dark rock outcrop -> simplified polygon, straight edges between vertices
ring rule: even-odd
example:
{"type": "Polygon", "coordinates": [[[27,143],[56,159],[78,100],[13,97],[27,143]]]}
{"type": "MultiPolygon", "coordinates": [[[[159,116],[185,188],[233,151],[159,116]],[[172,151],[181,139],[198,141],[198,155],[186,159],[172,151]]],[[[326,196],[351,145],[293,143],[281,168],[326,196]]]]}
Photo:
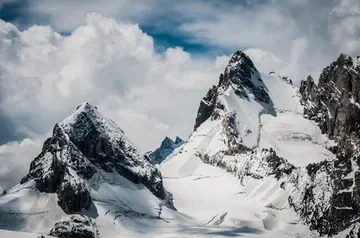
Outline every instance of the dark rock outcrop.
{"type": "Polygon", "coordinates": [[[86,216],[82,215],[72,215],[72,216],[68,218],[69,219],[63,221],[57,222],[51,230],[50,229],[49,235],[61,238],[71,238],[75,237],[80,238],[99,238],[99,233],[96,225],[94,221],[90,218],[86,216]]]}
{"type": "Polygon", "coordinates": [[[313,79],[309,76],[306,81],[301,82],[300,91],[301,97],[301,102],[304,107],[304,115],[310,119],[317,122],[322,132],[335,141],[337,145],[329,149],[336,155],[336,159],[332,161],[325,161],[307,166],[307,171],[311,182],[306,187],[302,198],[302,202],[294,205],[295,210],[298,210],[300,214],[312,229],[319,231],[323,235],[334,235],[351,226],[353,222],[360,219],[360,179],[359,162],[360,116],[360,62],[358,58],[351,57],[341,54],[338,59],[329,66],[325,68],[320,76],[318,85],[316,85],[313,79]],[[318,199],[319,186],[326,186],[326,196],[322,201],[318,199]]]}
{"type": "Polygon", "coordinates": [[[30,179],[34,178],[36,183],[36,187],[40,192],[55,193],[63,178],[65,169],[65,166],[60,162],[55,153],[50,152],[45,150],[31,162],[29,174],[21,180],[22,184],[30,179]]]}
{"type": "Polygon", "coordinates": [[[91,198],[90,193],[87,188],[84,181],[78,177],[77,179],[70,175],[68,169],[65,174],[64,178],[58,189],[57,193],[58,197],[58,204],[65,212],[69,214],[89,208],[92,202],[91,198]]]}
{"type": "MultiPolygon", "coordinates": [[[[195,122],[194,129],[195,130],[205,121],[211,116],[216,106],[216,102],[218,94],[217,89],[219,88],[214,85],[207,93],[205,97],[201,100],[200,105],[198,110],[197,115],[195,122]]],[[[220,77],[220,81],[222,76],[222,74],[220,77]]]]}
{"type": "Polygon", "coordinates": [[[329,66],[325,68],[320,76],[318,85],[315,84],[313,79],[309,76],[306,81],[301,82],[300,91],[302,97],[301,101],[304,106],[304,113],[308,118],[317,122],[322,132],[328,135],[330,139],[335,139],[339,144],[339,148],[336,154],[346,157],[351,157],[356,151],[349,146],[351,141],[359,142],[360,136],[360,59],[341,54],[338,59],[329,66]]]}

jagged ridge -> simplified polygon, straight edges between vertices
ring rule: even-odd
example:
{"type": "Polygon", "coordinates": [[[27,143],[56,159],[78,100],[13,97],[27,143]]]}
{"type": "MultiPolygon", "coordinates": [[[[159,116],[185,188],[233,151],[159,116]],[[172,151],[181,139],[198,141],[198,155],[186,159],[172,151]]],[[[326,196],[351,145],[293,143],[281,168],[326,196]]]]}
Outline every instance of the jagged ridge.
{"type": "MultiPolygon", "coordinates": [[[[329,204],[320,212],[306,212],[303,210],[310,210],[320,204],[313,204],[307,207],[302,204],[298,204],[298,207],[302,207],[302,211],[301,215],[310,223],[312,228],[319,230],[323,234],[335,234],[347,228],[359,220],[360,204],[360,174],[359,170],[360,162],[359,138],[360,132],[360,61],[358,57],[352,57],[342,54],[329,66],[325,68],[320,76],[318,85],[316,85],[313,79],[309,76],[306,81],[302,81],[300,91],[302,97],[301,101],[304,106],[304,115],[318,123],[322,131],[337,142],[336,146],[330,148],[336,155],[335,161],[325,161],[321,163],[308,166],[308,172],[311,176],[322,172],[327,179],[330,191],[328,199],[321,202],[329,204]]],[[[310,183],[307,189],[307,193],[303,201],[305,204],[314,199],[314,183],[310,183]]],[[[358,225],[354,225],[353,229],[358,230],[358,225]]]]}

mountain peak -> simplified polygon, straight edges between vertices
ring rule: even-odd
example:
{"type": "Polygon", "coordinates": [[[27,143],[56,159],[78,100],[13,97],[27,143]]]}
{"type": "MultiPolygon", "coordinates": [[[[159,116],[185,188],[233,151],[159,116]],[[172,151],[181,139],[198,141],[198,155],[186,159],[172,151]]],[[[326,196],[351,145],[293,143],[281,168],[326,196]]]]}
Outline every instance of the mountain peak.
{"type": "Polygon", "coordinates": [[[86,101],[77,106],[75,111],[83,111],[85,112],[97,110],[99,109],[94,105],[90,104],[90,103],[86,101]]]}
{"type": "Polygon", "coordinates": [[[268,93],[268,90],[262,79],[260,74],[251,60],[245,53],[239,50],[234,53],[231,57],[228,64],[225,69],[224,73],[220,74],[218,85],[211,88],[200,103],[197,116],[194,127],[195,130],[212,115],[215,109],[225,110],[225,106],[218,100],[218,97],[227,93],[232,89],[237,98],[249,101],[253,100],[267,107],[271,110],[273,104],[268,93]]]}
{"type": "Polygon", "coordinates": [[[70,123],[80,115],[82,114],[86,114],[89,116],[93,117],[94,119],[97,118],[103,118],[103,117],[99,112],[97,107],[87,102],[83,102],[83,103],[77,106],[75,111],[69,116],[64,120],[61,123],[63,124],[70,123]]]}
{"type": "Polygon", "coordinates": [[[249,65],[250,67],[254,67],[254,65],[250,58],[243,52],[240,50],[239,50],[234,53],[233,53],[231,57],[230,56],[229,64],[239,64],[245,63],[249,65]]]}
{"type": "Polygon", "coordinates": [[[134,144],[131,141],[125,134],[123,130],[119,127],[110,119],[104,116],[99,112],[97,107],[87,102],[84,102],[77,107],[74,113],[59,123],[59,126],[67,133],[75,138],[77,137],[77,140],[82,140],[85,132],[88,133],[91,131],[96,132],[100,134],[106,136],[109,140],[113,140],[118,137],[122,137],[126,140],[128,144],[135,148],[134,144]]]}

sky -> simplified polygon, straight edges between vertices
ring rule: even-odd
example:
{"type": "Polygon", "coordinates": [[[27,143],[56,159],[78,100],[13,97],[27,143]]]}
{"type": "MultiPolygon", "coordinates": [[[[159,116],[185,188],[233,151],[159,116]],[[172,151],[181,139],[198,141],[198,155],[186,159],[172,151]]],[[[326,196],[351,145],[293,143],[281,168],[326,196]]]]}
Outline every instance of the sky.
{"type": "Polygon", "coordinates": [[[217,83],[219,75],[224,69],[231,54],[237,50],[242,50],[251,57],[259,71],[266,73],[273,71],[285,76],[290,76],[296,84],[310,74],[316,79],[324,67],[336,59],[341,52],[354,56],[360,55],[360,0],[225,0],[221,1],[213,0],[101,0],[0,0],[0,163],[0,181],[11,174],[17,174],[1,187],[8,187],[17,182],[27,172],[30,162],[39,152],[44,139],[49,136],[55,123],[61,121],[73,112],[77,105],[85,101],[95,104],[103,114],[113,119],[143,152],[156,148],[165,136],[174,138],[178,135],[186,139],[192,130],[200,101],[210,87],[217,83]]]}

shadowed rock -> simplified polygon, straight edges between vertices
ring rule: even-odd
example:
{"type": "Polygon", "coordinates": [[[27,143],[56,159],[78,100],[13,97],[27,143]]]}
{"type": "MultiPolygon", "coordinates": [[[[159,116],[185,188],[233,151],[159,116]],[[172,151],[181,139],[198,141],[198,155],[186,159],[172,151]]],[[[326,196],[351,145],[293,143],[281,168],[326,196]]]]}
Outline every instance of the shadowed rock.
{"type": "MultiPolygon", "coordinates": [[[[312,182],[307,185],[301,201],[297,204],[292,203],[294,207],[311,227],[316,230],[325,235],[333,235],[351,226],[353,222],[360,219],[360,184],[359,157],[360,119],[360,62],[358,58],[348,56],[341,54],[336,61],[329,66],[325,68],[320,76],[318,86],[310,76],[306,80],[301,82],[300,91],[301,97],[301,102],[304,107],[304,115],[310,119],[318,123],[322,133],[327,134],[329,138],[335,140],[338,144],[334,147],[330,148],[337,158],[332,161],[325,161],[307,166],[307,170],[312,182]],[[327,195],[325,201],[319,201],[319,195],[314,191],[319,191],[319,187],[325,185],[327,188],[327,195]]],[[[352,229],[351,233],[356,232],[352,229]]]]}

